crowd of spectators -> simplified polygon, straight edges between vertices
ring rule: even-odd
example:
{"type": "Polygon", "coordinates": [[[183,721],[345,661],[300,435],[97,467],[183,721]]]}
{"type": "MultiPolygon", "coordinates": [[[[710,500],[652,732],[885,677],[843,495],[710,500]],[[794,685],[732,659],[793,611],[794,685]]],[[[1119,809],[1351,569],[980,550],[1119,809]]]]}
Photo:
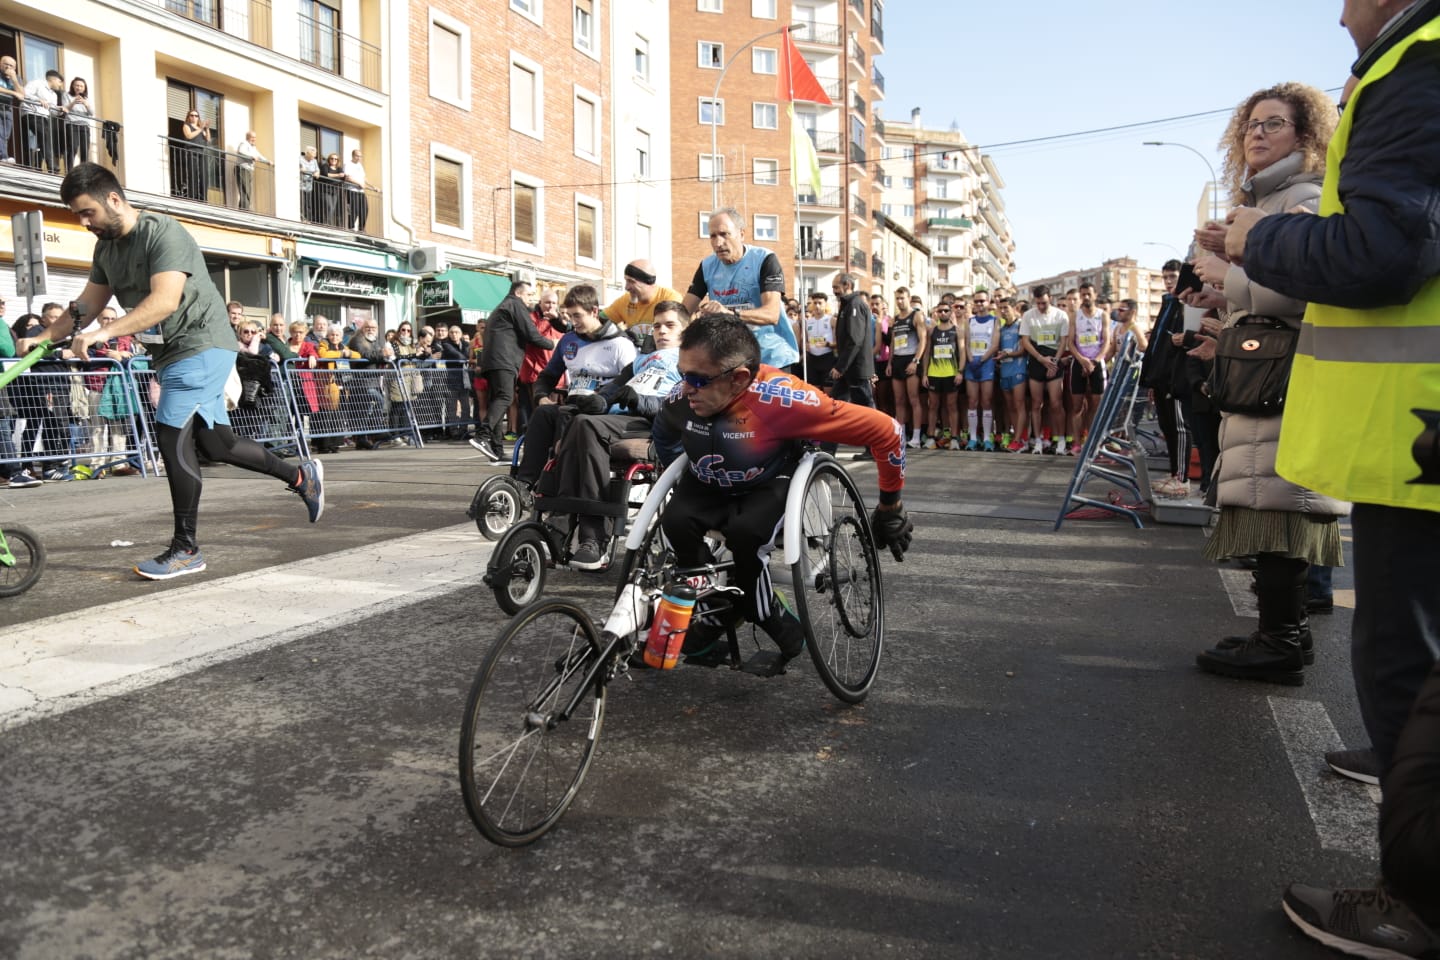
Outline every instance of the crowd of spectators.
{"type": "Polygon", "coordinates": [[[92,145],[98,145],[101,139],[91,133],[98,125],[105,129],[97,114],[88,80],[74,76],[68,82],[58,70],[47,70],[43,76],[26,79],[19,74],[17,60],[12,56],[3,54],[0,58],[0,162],[15,163],[56,174],[67,172],[80,163],[92,160],[92,145]]]}

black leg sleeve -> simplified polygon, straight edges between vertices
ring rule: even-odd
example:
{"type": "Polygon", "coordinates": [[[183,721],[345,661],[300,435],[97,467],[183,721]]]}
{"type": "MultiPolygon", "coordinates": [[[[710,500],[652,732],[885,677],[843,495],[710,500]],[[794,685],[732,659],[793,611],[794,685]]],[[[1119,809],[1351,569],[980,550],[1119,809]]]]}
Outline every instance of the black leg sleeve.
{"type": "MultiPolygon", "coordinates": [[[[247,438],[236,436],[229,425],[218,423],[212,426],[206,426],[202,423],[196,431],[198,440],[206,456],[212,460],[237,466],[253,472],[264,473],[293,485],[297,478],[298,469],[286,463],[260,444],[247,438]]],[[[192,417],[191,425],[197,421],[192,417]]]]}
{"type": "Polygon", "coordinates": [[[202,483],[192,427],[196,419],[192,416],[181,429],[162,423],[156,423],[157,438],[171,496],[174,519],[173,546],[192,551],[197,549],[196,530],[202,483]]]}

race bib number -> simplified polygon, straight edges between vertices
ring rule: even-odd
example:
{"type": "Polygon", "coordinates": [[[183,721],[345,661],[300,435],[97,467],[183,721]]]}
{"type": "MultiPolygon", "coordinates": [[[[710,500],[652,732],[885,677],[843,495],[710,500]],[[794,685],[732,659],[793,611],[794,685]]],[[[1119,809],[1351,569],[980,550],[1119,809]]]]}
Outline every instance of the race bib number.
{"type": "Polygon", "coordinates": [[[909,330],[905,331],[898,331],[894,334],[892,342],[893,351],[898,354],[909,354],[910,346],[909,330]]]}
{"type": "Polygon", "coordinates": [[[818,352],[823,352],[828,349],[828,342],[823,336],[812,336],[809,341],[810,348],[818,352]]]}
{"type": "Polygon", "coordinates": [[[594,393],[599,385],[598,377],[582,374],[571,375],[568,391],[572,394],[579,394],[594,393]]]}
{"type": "Polygon", "coordinates": [[[1051,331],[1039,331],[1034,338],[1037,345],[1052,346],[1057,346],[1059,338],[1055,332],[1051,331]]]}
{"type": "Polygon", "coordinates": [[[629,386],[639,394],[650,395],[659,395],[662,391],[662,383],[665,377],[665,372],[663,366],[655,365],[646,368],[629,382],[629,386]]]}
{"type": "Polygon", "coordinates": [[[938,360],[952,360],[954,356],[954,345],[947,343],[937,343],[934,348],[934,358],[938,360]]]}
{"type": "Polygon", "coordinates": [[[1079,338],[1079,345],[1084,346],[1096,346],[1099,342],[1099,336],[1091,331],[1090,333],[1082,333],[1079,338]]]}
{"type": "Polygon", "coordinates": [[[978,358],[988,351],[990,347],[990,341],[987,339],[971,339],[970,344],[970,350],[972,355],[978,358]]]}

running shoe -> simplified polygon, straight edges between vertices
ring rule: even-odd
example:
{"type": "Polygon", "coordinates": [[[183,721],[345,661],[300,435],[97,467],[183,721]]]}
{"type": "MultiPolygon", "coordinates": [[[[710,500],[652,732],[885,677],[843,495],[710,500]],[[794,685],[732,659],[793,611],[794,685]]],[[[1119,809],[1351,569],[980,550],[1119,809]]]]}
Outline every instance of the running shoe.
{"type": "Polygon", "coordinates": [[[1353,780],[1373,785],[1379,785],[1382,772],[1378,756],[1373,749],[1329,751],[1325,753],[1326,764],[1336,773],[1353,780]]]}
{"type": "Polygon", "coordinates": [[[1067,450],[1066,440],[1060,439],[1055,443],[1054,452],[1057,455],[1065,455],[1067,450]]]}
{"type": "Polygon", "coordinates": [[[907,447],[911,449],[919,449],[921,446],[921,440],[917,437],[908,440],[907,447]]]}
{"type": "Polygon", "coordinates": [[[181,576],[203,572],[206,568],[206,564],[199,550],[190,551],[177,548],[173,544],[165,552],[152,559],[137,564],[133,569],[139,576],[151,580],[167,580],[181,576]]]}
{"type": "MultiPolygon", "coordinates": [[[[965,446],[965,451],[974,452],[981,450],[981,445],[979,441],[973,437],[972,437],[965,446]]],[[[987,440],[987,443],[992,450],[993,448],[993,444],[989,444],[987,440]]]]}
{"type": "Polygon", "coordinates": [[[603,553],[597,539],[584,539],[580,543],[570,558],[569,566],[574,569],[590,571],[600,569],[604,564],[603,553]]]}
{"type": "Polygon", "coordinates": [[[67,473],[55,468],[51,468],[43,471],[42,476],[42,480],[47,483],[60,482],[64,482],[72,478],[67,473]]]}
{"type": "Polygon", "coordinates": [[[924,449],[935,449],[935,442],[932,437],[926,436],[921,440],[921,447],[924,449]]]}
{"type": "Polygon", "coordinates": [[[1324,889],[1301,884],[1290,884],[1281,900],[1284,912],[1302,932],[1330,948],[1351,955],[1372,958],[1415,958],[1440,956],[1440,935],[1417,916],[1409,906],[1397,898],[1383,885],[1366,889],[1324,889]]]}
{"type": "Polygon", "coordinates": [[[501,451],[494,441],[487,437],[482,438],[472,438],[468,440],[469,445],[483,454],[492,462],[497,463],[504,459],[501,451]]]}
{"type": "Polygon", "coordinates": [[[503,440],[506,442],[513,442],[518,440],[518,435],[513,432],[506,432],[503,436],[503,440]]]}
{"type": "Polygon", "coordinates": [[[987,439],[982,446],[982,450],[986,452],[996,452],[996,445],[994,441],[987,439]]]}
{"type": "Polygon", "coordinates": [[[1008,450],[1013,453],[1022,453],[1025,449],[1025,444],[1019,440],[1012,440],[1007,447],[1008,450]]]}
{"type": "Polygon", "coordinates": [[[43,485],[43,480],[36,477],[27,471],[22,470],[11,477],[8,483],[9,487],[14,489],[29,488],[43,485]]]}
{"type": "Polygon", "coordinates": [[[306,506],[311,524],[317,522],[323,514],[325,505],[322,462],[316,459],[303,461],[299,468],[300,474],[299,483],[290,485],[289,488],[300,495],[306,506]]]}

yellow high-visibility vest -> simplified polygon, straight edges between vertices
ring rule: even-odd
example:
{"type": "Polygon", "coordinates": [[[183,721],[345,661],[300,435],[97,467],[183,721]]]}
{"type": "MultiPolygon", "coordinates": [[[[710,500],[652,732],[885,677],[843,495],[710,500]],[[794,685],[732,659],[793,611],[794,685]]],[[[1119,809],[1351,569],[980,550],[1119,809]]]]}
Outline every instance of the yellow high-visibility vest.
{"type": "MultiPolygon", "coordinates": [[[[1411,449],[1426,427],[1412,409],[1440,410],[1440,278],[1431,278],[1407,305],[1369,309],[1349,309],[1312,303],[1307,308],[1294,361],[1275,469],[1285,479],[1338,499],[1397,507],[1440,511],[1440,485],[1412,483],[1422,473],[1411,449]]],[[[1340,170],[1349,142],[1356,105],[1368,86],[1389,75],[1414,44],[1440,40],[1440,17],[1415,31],[1380,58],[1359,81],[1329,145],[1319,216],[1345,213],[1339,194],[1340,170]]]]}

